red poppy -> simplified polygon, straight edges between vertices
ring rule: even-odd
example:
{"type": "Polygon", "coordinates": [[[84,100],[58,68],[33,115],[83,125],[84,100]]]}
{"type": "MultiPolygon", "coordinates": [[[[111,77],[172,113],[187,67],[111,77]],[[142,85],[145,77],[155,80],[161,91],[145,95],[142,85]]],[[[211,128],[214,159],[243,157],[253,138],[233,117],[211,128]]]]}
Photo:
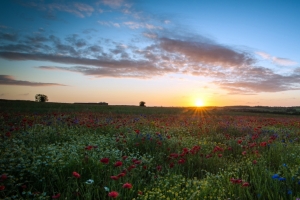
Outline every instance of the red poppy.
{"type": "Polygon", "coordinates": [[[122,187],[125,188],[131,189],[132,187],[133,186],[129,183],[125,183],[125,185],[124,183],[122,187]]]}
{"type": "Polygon", "coordinates": [[[9,177],[5,174],[2,174],[1,177],[1,181],[3,181],[7,179],[9,177]]]}
{"type": "Polygon", "coordinates": [[[243,150],[242,155],[246,155],[247,153],[248,152],[244,151],[243,150]]]}
{"type": "Polygon", "coordinates": [[[93,149],[93,146],[89,145],[90,146],[86,146],[85,149],[85,150],[89,150],[93,149]]]}
{"type": "Polygon", "coordinates": [[[252,164],[253,162],[253,164],[257,164],[257,160],[253,160],[252,164]]]}
{"type": "Polygon", "coordinates": [[[123,163],[121,161],[117,161],[114,165],[116,167],[122,166],[123,163]]]}
{"type": "Polygon", "coordinates": [[[234,184],[238,184],[242,183],[242,180],[241,179],[237,179],[231,178],[230,181],[234,184]]]}
{"type": "Polygon", "coordinates": [[[242,185],[242,187],[247,187],[251,185],[247,182],[244,182],[242,185]]]}
{"type": "Polygon", "coordinates": [[[171,153],[169,157],[172,158],[177,158],[178,156],[179,155],[175,153],[171,153]]]}
{"type": "Polygon", "coordinates": [[[73,174],[74,177],[76,178],[80,178],[80,174],[74,171],[73,174]]]}
{"type": "Polygon", "coordinates": [[[60,193],[57,194],[52,196],[52,199],[56,199],[60,198],[61,194],[60,196],[60,193]]]}
{"type": "Polygon", "coordinates": [[[260,146],[265,147],[267,144],[267,142],[262,142],[261,141],[260,146]]]}
{"type": "Polygon", "coordinates": [[[240,144],[244,141],[241,140],[236,141],[239,143],[237,144],[240,144]]]}
{"type": "Polygon", "coordinates": [[[121,173],[116,176],[120,177],[123,177],[127,174],[125,173],[121,173]]]}
{"type": "Polygon", "coordinates": [[[179,162],[177,163],[181,164],[185,163],[185,160],[183,159],[181,159],[177,161],[179,162]]]}
{"type": "Polygon", "coordinates": [[[162,166],[160,165],[156,167],[157,171],[161,171],[162,170],[162,166]]]}
{"type": "Polygon", "coordinates": [[[129,166],[127,170],[130,171],[135,168],[137,167],[134,165],[130,165],[132,166],[129,166]]]}
{"type": "Polygon", "coordinates": [[[0,186],[0,191],[4,190],[5,188],[5,186],[3,185],[0,186]]]}
{"type": "Polygon", "coordinates": [[[100,161],[101,163],[108,164],[109,162],[109,158],[102,158],[100,161]]]}
{"type": "Polygon", "coordinates": [[[119,193],[115,191],[111,191],[113,192],[108,193],[108,196],[113,198],[117,198],[119,194],[119,193]]]}
{"type": "Polygon", "coordinates": [[[220,159],[223,155],[222,154],[218,154],[218,156],[220,159]]]}
{"type": "Polygon", "coordinates": [[[117,176],[111,176],[110,178],[114,180],[118,180],[120,178],[117,176]]]}
{"type": "Polygon", "coordinates": [[[126,160],[128,156],[123,156],[122,159],[125,160],[126,160]]]}
{"type": "Polygon", "coordinates": [[[135,163],[133,164],[139,164],[143,161],[137,160],[133,162],[135,163]]]}
{"type": "Polygon", "coordinates": [[[174,167],[174,163],[170,163],[169,167],[172,168],[174,167]]]}
{"type": "Polygon", "coordinates": [[[145,169],[146,171],[147,167],[146,164],[145,166],[144,164],[143,169],[145,169]]]}

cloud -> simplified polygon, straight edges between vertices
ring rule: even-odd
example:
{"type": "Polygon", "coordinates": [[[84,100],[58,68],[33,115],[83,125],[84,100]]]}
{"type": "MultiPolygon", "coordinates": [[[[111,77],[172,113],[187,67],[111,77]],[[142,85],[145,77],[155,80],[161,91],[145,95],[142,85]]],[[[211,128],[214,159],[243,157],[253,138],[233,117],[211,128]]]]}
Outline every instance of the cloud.
{"type": "Polygon", "coordinates": [[[16,42],[18,38],[17,34],[13,33],[0,33],[0,40],[4,40],[14,42],[16,42]]]}
{"type": "Polygon", "coordinates": [[[162,30],[163,28],[161,27],[146,23],[142,23],[131,21],[126,21],[128,22],[124,22],[122,23],[131,29],[137,29],[144,28],[150,30],[157,29],[162,30]]]}
{"type": "Polygon", "coordinates": [[[261,57],[266,60],[268,60],[277,65],[284,66],[294,66],[298,64],[298,63],[289,59],[285,58],[281,58],[273,56],[271,56],[271,55],[264,52],[254,52],[261,57]]]}
{"type": "Polygon", "coordinates": [[[50,3],[46,4],[41,1],[24,1],[20,0],[17,2],[24,6],[28,7],[32,7],[37,9],[46,13],[45,18],[53,20],[54,19],[55,20],[56,18],[53,12],[57,11],[70,13],[77,16],[77,17],[84,18],[88,16],[91,16],[94,11],[93,7],[87,4],[83,3],[50,3]]]}
{"type": "Polygon", "coordinates": [[[249,53],[236,50],[222,45],[204,41],[180,40],[176,39],[164,38],[160,38],[160,47],[166,51],[172,53],[176,53],[185,56],[190,61],[196,62],[203,65],[215,66],[228,67],[238,67],[251,64],[255,61],[249,54],[249,53]]]}
{"type": "Polygon", "coordinates": [[[158,35],[154,33],[145,33],[147,32],[143,33],[144,36],[151,39],[155,39],[158,38],[158,35]]]}
{"type": "Polygon", "coordinates": [[[66,85],[54,83],[46,83],[34,82],[18,80],[14,79],[14,77],[7,75],[0,75],[0,85],[10,85],[27,86],[66,86],[66,85]]]}
{"type": "Polygon", "coordinates": [[[115,26],[113,27],[120,28],[121,27],[119,23],[115,23],[110,21],[108,22],[109,21],[104,21],[98,20],[97,22],[102,25],[109,26],[115,26]]]}
{"type": "Polygon", "coordinates": [[[123,2],[123,0],[102,0],[101,3],[103,3],[103,4],[108,6],[112,8],[118,8],[122,6],[123,2]]]}

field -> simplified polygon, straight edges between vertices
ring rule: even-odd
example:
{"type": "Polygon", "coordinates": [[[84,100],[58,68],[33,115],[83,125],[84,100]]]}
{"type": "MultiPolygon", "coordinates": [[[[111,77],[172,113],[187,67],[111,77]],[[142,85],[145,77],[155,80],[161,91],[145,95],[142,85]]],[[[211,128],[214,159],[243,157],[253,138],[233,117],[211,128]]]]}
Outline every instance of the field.
{"type": "Polygon", "coordinates": [[[267,200],[288,199],[295,200],[300,198],[300,117],[289,115],[260,114],[228,111],[214,108],[177,108],[122,106],[81,105],[14,101],[0,101],[0,126],[1,130],[0,143],[0,199],[7,199],[115,199],[134,199],[138,200],[155,199],[185,199],[189,200],[204,199],[238,200],[257,199],[267,200]]]}

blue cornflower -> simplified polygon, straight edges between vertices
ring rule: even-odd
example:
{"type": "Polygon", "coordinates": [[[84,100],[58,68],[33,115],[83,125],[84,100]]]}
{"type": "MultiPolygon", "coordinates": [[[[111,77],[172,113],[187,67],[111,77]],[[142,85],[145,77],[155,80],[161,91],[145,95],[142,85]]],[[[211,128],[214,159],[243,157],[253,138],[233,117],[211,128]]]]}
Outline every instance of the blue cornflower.
{"type": "Polygon", "coordinates": [[[287,178],[281,177],[277,179],[280,181],[285,181],[286,179],[287,178]]]}
{"type": "Polygon", "coordinates": [[[272,179],[277,179],[281,177],[277,174],[274,174],[272,177],[272,179]]]}
{"type": "Polygon", "coordinates": [[[292,190],[288,190],[287,194],[290,195],[292,194],[292,190]]]}
{"type": "Polygon", "coordinates": [[[287,164],[284,163],[283,166],[286,167],[287,167],[287,164]]]}

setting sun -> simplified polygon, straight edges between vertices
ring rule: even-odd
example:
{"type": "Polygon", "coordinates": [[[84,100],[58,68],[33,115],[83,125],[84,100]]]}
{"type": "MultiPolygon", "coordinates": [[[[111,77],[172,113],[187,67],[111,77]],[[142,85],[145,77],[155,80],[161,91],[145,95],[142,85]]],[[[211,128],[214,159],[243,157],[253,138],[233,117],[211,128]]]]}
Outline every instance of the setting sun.
{"type": "Polygon", "coordinates": [[[204,104],[203,100],[199,99],[197,99],[195,103],[195,104],[197,107],[201,107],[205,105],[204,104]]]}

